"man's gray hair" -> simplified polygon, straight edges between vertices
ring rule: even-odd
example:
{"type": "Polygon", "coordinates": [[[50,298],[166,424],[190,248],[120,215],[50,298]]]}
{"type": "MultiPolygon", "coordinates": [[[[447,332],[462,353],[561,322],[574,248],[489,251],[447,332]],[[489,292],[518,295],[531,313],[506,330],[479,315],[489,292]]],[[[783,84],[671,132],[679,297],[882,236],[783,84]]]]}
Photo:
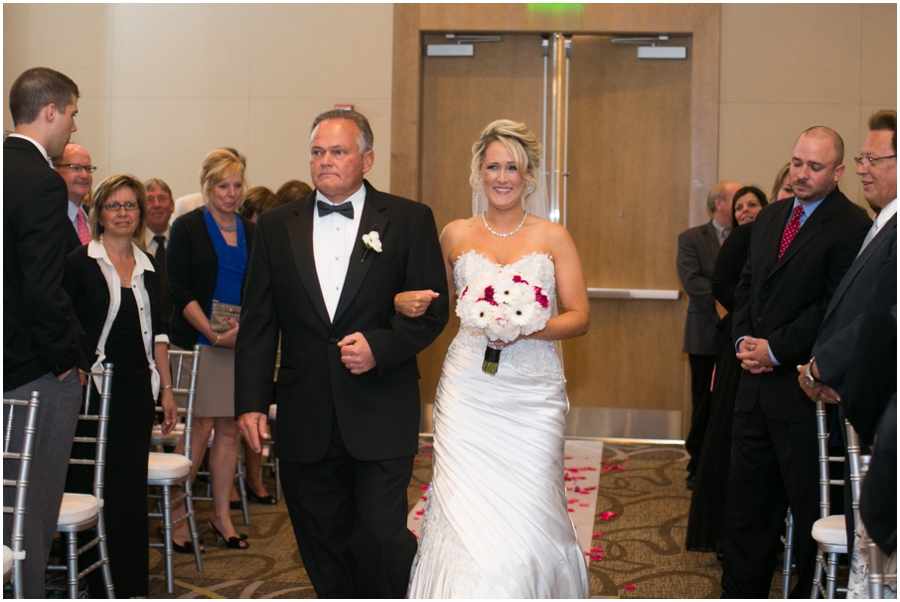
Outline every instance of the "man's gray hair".
{"type": "Polygon", "coordinates": [[[357,141],[359,148],[361,154],[373,149],[374,141],[374,136],[372,130],[366,117],[360,113],[353,110],[333,109],[319,114],[314,120],[311,128],[310,141],[311,142],[320,123],[327,120],[342,119],[351,121],[358,127],[360,134],[357,141]]]}

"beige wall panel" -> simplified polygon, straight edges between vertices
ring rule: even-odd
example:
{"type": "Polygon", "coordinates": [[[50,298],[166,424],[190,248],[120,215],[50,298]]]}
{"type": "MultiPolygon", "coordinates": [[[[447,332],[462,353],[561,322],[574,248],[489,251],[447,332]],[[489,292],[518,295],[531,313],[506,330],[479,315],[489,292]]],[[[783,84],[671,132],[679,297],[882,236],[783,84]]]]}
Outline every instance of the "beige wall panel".
{"type": "Polygon", "coordinates": [[[690,399],[685,400],[685,377],[687,370],[687,356],[680,353],[683,330],[685,304],[668,301],[627,301],[596,299],[591,301],[591,328],[586,336],[564,342],[563,349],[568,395],[573,406],[667,410],[681,411],[689,425],[690,399]]]}
{"type": "Polygon", "coordinates": [[[109,97],[84,97],[79,102],[79,110],[76,122],[78,129],[71,137],[71,141],[83,146],[90,153],[92,164],[98,167],[97,171],[92,175],[95,187],[103,178],[113,174],[110,159],[110,152],[111,134],[110,127],[111,117],[110,113],[111,103],[109,97]]]}
{"type": "MultiPolygon", "coordinates": [[[[342,98],[325,96],[321,98],[294,98],[290,99],[254,98],[249,99],[249,141],[246,151],[248,158],[248,174],[251,186],[264,185],[275,191],[281,184],[291,179],[298,179],[312,184],[309,169],[309,142],[310,126],[316,115],[333,107],[335,103],[343,102],[342,98]]],[[[389,185],[390,133],[390,98],[384,99],[364,99],[356,103],[356,108],[368,117],[375,136],[375,162],[373,168],[366,177],[377,189],[388,191],[389,185]]]]}
{"type": "MultiPolygon", "coordinates": [[[[198,173],[203,157],[211,150],[224,146],[231,146],[246,154],[248,139],[247,119],[235,119],[235,115],[247,115],[249,101],[245,98],[221,99],[215,98],[116,98],[112,100],[110,113],[112,124],[110,147],[110,169],[114,172],[125,171],[133,173],[141,179],[158,176],[170,185],[176,197],[199,191],[198,173]],[[164,146],[167,152],[148,152],[148,148],[158,148],[164,146]]],[[[247,178],[252,182],[254,177],[254,157],[248,156],[247,178]]]]}
{"type": "Polygon", "coordinates": [[[250,10],[248,5],[232,4],[115,4],[114,8],[112,90],[114,96],[137,97],[179,97],[242,98],[249,94],[250,10]]]}
{"type": "MultiPolygon", "coordinates": [[[[109,87],[108,69],[110,57],[111,5],[97,4],[4,4],[4,56],[3,83],[4,95],[8,95],[9,88],[21,72],[31,67],[44,66],[63,72],[78,84],[82,96],[108,95],[109,87]]],[[[9,129],[11,122],[7,103],[4,108],[4,126],[9,129]]]]}
{"type": "Polygon", "coordinates": [[[862,5],[862,43],[860,71],[861,75],[861,103],[897,106],[897,3],[873,5],[869,4],[862,5]]]}
{"type": "Polygon", "coordinates": [[[862,7],[857,4],[723,4],[721,10],[721,102],[843,103],[856,103],[860,102],[861,26],[862,7]]]}
{"type": "Polygon", "coordinates": [[[809,127],[816,125],[828,125],[841,135],[845,143],[845,163],[847,169],[840,183],[842,191],[854,202],[863,202],[853,170],[853,156],[857,155],[862,139],[860,135],[860,104],[833,104],[741,103],[722,103],[720,110],[720,140],[719,175],[721,179],[732,179],[746,184],[754,183],[760,185],[768,193],[779,168],[790,159],[793,146],[800,133],[809,127]]]}
{"type": "Polygon", "coordinates": [[[252,7],[250,75],[251,73],[251,97],[276,98],[338,98],[337,102],[350,102],[354,99],[389,99],[391,95],[392,12],[390,5],[376,4],[260,4],[252,7]]]}

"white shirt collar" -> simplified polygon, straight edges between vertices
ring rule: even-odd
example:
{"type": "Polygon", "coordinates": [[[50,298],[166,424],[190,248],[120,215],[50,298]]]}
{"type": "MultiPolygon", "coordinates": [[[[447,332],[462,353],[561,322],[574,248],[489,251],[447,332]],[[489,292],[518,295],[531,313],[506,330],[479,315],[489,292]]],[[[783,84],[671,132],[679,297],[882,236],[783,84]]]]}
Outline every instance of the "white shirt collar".
{"type": "Polygon", "coordinates": [[[883,208],[875,218],[878,230],[879,229],[884,226],[897,212],[897,199],[895,198],[883,208]]]}
{"type": "MultiPolygon", "coordinates": [[[[132,241],[132,248],[136,263],[134,273],[138,274],[144,271],[155,271],[147,255],[132,241]]],[[[94,259],[104,259],[108,264],[113,265],[102,242],[102,234],[101,241],[91,240],[88,246],[87,252],[88,256],[94,259]]]]}
{"type": "MultiPolygon", "coordinates": [[[[149,244],[154,238],[157,234],[152,230],[149,227],[145,229],[145,237],[144,235],[145,244],[149,244]]],[[[167,241],[170,234],[170,228],[167,227],[166,231],[162,235],[167,241]]]]}
{"type": "MultiPolygon", "coordinates": [[[[80,210],[84,211],[82,205],[76,205],[73,201],[69,200],[68,203],[68,216],[70,220],[74,223],[77,215],[80,210]]],[[[86,212],[84,212],[86,217],[86,212]]],[[[90,228],[90,224],[88,227],[90,228]]]]}
{"type": "MultiPolygon", "coordinates": [[[[351,195],[345,202],[351,202],[353,205],[355,213],[361,211],[363,202],[365,200],[366,192],[366,187],[363,182],[358,190],[351,195]]],[[[316,199],[332,204],[335,204],[324,195],[321,191],[317,190],[316,193],[316,199]]]]}
{"type": "Polygon", "coordinates": [[[49,160],[49,156],[47,152],[43,146],[38,142],[32,138],[23,134],[13,133],[7,137],[13,137],[22,138],[29,141],[35,145],[39,150],[46,160],[49,160]]]}

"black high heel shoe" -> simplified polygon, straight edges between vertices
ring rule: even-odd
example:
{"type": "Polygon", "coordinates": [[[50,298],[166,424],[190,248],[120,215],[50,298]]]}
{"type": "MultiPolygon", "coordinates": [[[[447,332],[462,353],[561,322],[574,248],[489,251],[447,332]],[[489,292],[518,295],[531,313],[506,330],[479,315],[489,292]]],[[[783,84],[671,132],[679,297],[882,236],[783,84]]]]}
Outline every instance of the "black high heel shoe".
{"type": "Polygon", "coordinates": [[[224,542],[227,548],[244,550],[249,548],[249,543],[244,538],[238,537],[233,537],[226,539],[216,527],[210,518],[208,522],[209,528],[215,537],[217,542],[224,542]]]}
{"type": "MultiPolygon", "coordinates": [[[[193,555],[194,551],[193,543],[191,540],[187,540],[183,545],[177,543],[173,541],[173,551],[177,553],[193,555]]],[[[205,552],[205,548],[203,547],[201,542],[200,549],[201,553],[205,552]]]]}
{"type": "Polygon", "coordinates": [[[247,487],[247,495],[256,502],[263,505],[276,505],[278,502],[276,498],[272,495],[262,496],[257,495],[251,488],[247,487]]]}

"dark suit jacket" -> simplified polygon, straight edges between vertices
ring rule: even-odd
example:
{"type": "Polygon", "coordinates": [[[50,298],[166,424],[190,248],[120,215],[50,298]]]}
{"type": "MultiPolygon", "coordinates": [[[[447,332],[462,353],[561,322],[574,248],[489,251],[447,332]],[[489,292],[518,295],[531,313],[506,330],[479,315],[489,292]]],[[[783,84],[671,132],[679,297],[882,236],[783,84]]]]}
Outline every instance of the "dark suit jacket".
{"type": "Polygon", "coordinates": [[[37,147],[25,139],[12,137],[4,140],[4,193],[3,197],[4,213],[3,259],[4,265],[4,364],[3,389],[9,390],[30,382],[49,372],[59,375],[76,366],[89,368],[76,343],[81,330],[72,310],[71,301],[62,288],[64,268],[64,231],[73,229],[66,216],[67,190],[63,178],[50,167],[37,147]]]}
{"type": "Polygon", "coordinates": [[[771,419],[793,422],[815,422],[814,406],[802,392],[797,382],[796,366],[808,360],[830,301],[859,250],[871,220],[836,188],[822,202],[800,229],[780,260],[776,260],[783,232],[792,211],[793,198],[768,205],[758,214],[751,238],[749,255],[736,291],[733,332],[734,342],[745,336],[766,339],[773,354],[780,364],[771,372],[758,375],[743,372],[736,403],[737,408],[748,412],[759,402],[765,415],[771,419]]]}
{"type": "Polygon", "coordinates": [[[685,325],[682,353],[700,355],[716,355],[716,325],[719,320],[711,287],[711,281],[716,260],[720,247],[716,230],[711,221],[704,225],[687,229],[678,236],[678,253],[676,259],[676,264],[682,285],[690,300],[685,325]]]}
{"type": "Polygon", "coordinates": [[[813,352],[821,380],[842,394],[846,374],[854,358],[853,351],[863,314],[872,295],[877,272],[885,261],[896,254],[896,214],[881,229],[877,235],[854,261],[842,280],[828,307],[813,352]]]}
{"type": "Polygon", "coordinates": [[[313,250],[312,232],[315,206],[315,192],[299,200],[261,214],[248,270],[236,350],[235,413],[266,412],[270,402],[279,331],[282,339],[277,391],[279,431],[289,433],[289,437],[279,436],[275,448],[279,458],[294,462],[314,462],[323,458],[331,438],[332,420],[336,415],[346,448],[355,459],[370,461],[415,455],[419,420],[418,370],[415,356],[438,336],[448,320],[447,281],[433,215],[429,206],[379,192],[366,182],[366,197],[357,238],[333,322],[329,318],[319,284],[313,250]],[[354,332],[363,333],[377,362],[374,370],[353,376],[341,362],[337,341],[354,332]],[[400,291],[430,289],[440,293],[421,318],[411,319],[394,312],[393,297],[400,291]],[[377,228],[384,248],[380,254],[370,250],[363,263],[364,246],[360,236],[377,228]]]}
{"type": "MultiPolygon", "coordinates": [[[[168,244],[166,248],[166,271],[173,308],[168,324],[170,340],[173,344],[184,349],[190,349],[198,342],[199,334],[183,315],[184,308],[192,301],[197,301],[201,309],[208,315],[217,284],[218,260],[205,220],[202,207],[180,216],[172,225],[168,244]]],[[[243,223],[245,239],[249,258],[252,248],[255,224],[235,214],[243,223]]]]}
{"type": "MultiPolygon", "coordinates": [[[[87,253],[88,245],[82,245],[66,256],[66,270],[63,284],[66,291],[71,298],[75,312],[85,332],[82,342],[82,348],[85,356],[93,362],[96,358],[97,346],[108,314],[110,301],[108,285],[96,259],[89,257],[87,253]]],[[[145,271],[143,278],[144,285],[147,290],[150,301],[151,320],[154,337],[165,332],[159,313],[160,277],[158,267],[153,257],[147,255],[155,271],[145,271]]],[[[106,360],[115,363],[114,357],[106,360]]]]}
{"type": "Polygon", "coordinates": [[[67,255],[82,245],[80,239],[76,230],[68,219],[68,214],[66,214],[66,220],[68,227],[65,231],[65,254],[67,255]]]}

